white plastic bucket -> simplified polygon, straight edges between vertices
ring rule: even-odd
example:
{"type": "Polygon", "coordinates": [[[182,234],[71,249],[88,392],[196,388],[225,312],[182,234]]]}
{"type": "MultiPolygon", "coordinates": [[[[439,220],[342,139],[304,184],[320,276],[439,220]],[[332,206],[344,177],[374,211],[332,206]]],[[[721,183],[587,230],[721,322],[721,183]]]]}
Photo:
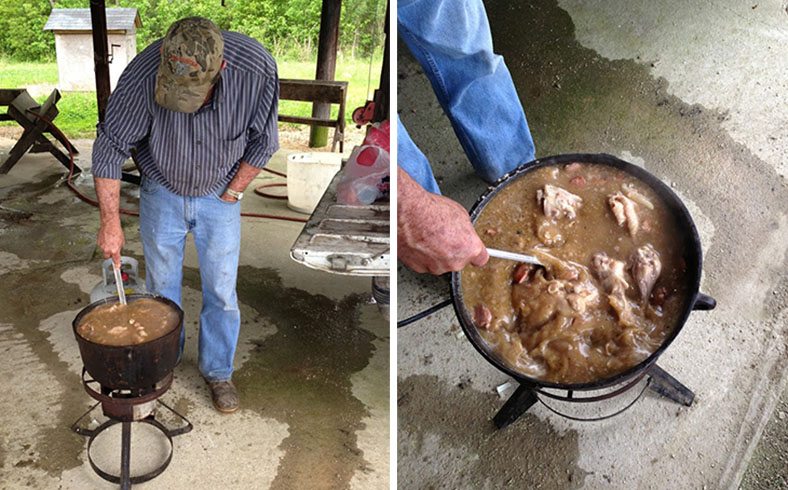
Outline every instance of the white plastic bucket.
{"type": "Polygon", "coordinates": [[[287,185],[288,207],[298,212],[311,215],[325,192],[335,174],[341,169],[342,154],[336,153],[312,152],[314,153],[298,153],[290,154],[287,159],[287,185]]]}

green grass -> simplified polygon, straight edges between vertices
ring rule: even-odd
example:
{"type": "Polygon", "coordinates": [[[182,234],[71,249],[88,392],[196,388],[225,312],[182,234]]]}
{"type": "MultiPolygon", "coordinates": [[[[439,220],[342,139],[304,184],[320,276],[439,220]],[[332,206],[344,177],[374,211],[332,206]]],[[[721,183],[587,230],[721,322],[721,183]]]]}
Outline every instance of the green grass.
{"type": "MultiPolygon", "coordinates": [[[[59,113],[55,123],[70,137],[94,137],[97,118],[95,92],[64,92],[58,105],[59,113]]],[[[379,82],[381,59],[377,58],[373,62],[368,94],[367,90],[369,69],[369,60],[338,59],[335,79],[349,81],[346,111],[347,124],[352,124],[351,117],[353,109],[362,105],[369,99],[379,82]]],[[[58,81],[57,63],[30,63],[10,62],[0,59],[0,88],[23,88],[44,84],[56,86],[58,81]]],[[[279,78],[314,79],[315,61],[278,61],[279,78]]],[[[311,116],[311,103],[292,101],[282,101],[279,109],[282,114],[297,116],[311,116]]],[[[42,103],[51,89],[35,98],[42,103]]],[[[0,126],[16,126],[15,122],[0,122],[0,126]]],[[[332,106],[332,116],[336,118],[338,106],[332,106]]],[[[303,128],[303,125],[285,125],[303,128]]]]}

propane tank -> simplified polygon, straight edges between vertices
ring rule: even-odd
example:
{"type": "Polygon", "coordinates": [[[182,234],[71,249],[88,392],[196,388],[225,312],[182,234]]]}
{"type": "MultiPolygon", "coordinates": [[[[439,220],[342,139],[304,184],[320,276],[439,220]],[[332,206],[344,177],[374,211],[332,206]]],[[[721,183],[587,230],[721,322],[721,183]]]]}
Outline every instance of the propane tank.
{"type": "MultiPolygon", "coordinates": [[[[121,256],[121,276],[123,281],[124,289],[126,295],[135,294],[143,294],[147,291],[144,286],[144,282],[139,279],[138,268],[138,262],[135,258],[121,256]]],[[[110,297],[117,296],[112,259],[105,259],[102,265],[102,272],[103,280],[92,289],[90,296],[91,303],[110,297]]]]}

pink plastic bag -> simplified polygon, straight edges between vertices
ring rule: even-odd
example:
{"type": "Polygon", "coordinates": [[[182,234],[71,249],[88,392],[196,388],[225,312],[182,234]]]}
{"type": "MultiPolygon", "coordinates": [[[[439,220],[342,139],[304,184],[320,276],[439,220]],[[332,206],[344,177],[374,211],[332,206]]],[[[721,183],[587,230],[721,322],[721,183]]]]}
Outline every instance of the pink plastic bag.
{"type": "Polygon", "coordinates": [[[388,153],[390,152],[390,133],[389,120],[386,120],[381,123],[376,123],[371,126],[363,142],[364,145],[372,145],[377,146],[383,149],[388,153]]]}
{"type": "Polygon", "coordinates": [[[389,165],[390,161],[388,151],[380,147],[366,144],[355,148],[342,171],[343,175],[337,187],[337,200],[340,204],[355,205],[370,205],[379,198],[387,195],[389,188],[389,165]]]}

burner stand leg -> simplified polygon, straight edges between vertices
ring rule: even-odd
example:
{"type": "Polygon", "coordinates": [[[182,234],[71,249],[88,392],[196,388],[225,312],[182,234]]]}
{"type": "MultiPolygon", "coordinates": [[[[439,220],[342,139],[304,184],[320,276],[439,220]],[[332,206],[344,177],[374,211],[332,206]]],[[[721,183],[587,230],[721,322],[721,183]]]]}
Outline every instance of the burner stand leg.
{"type": "Polygon", "coordinates": [[[651,380],[648,388],[660,395],[684,406],[691,406],[695,396],[693,392],[661,368],[655,364],[648,370],[651,380]]]}
{"type": "Polygon", "coordinates": [[[128,490],[131,486],[130,471],[131,439],[131,422],[122,422],[122,436],[121,459],[121,469],[120,482],[122,490],[128,490]]]}
{"type": "Polygon", "coordinates": [[[498,429],[503,429],[515,421],[526,411],[538,401],[536,395],[530,386],[520,384],[517,389],[493,418],[493,422],[498,429]]]}
{"type": "Polygon", "coordinates": [[[129,489],[131,485],[147,482],[162,473],[170,463],[173,455],[173,437],[190,432],[193,426],[185,417],[160,400],[156,401],[186,424],[173,429],[167,428],[152,415],[144,419],[133,422],[129,421],[125,422],[110,418],[94,429],[90,429],[80,425],[87,416],[101,404],[97,402],[73,424],[71,429],[75,432],[88,438],[87,449],[87,455],[88,461],[93,470],[103,479],[112,483],[121,484],[121,489],[129,489]],[[169,441],[169,452],[166,458],[159,467],[143,475],[130,476],[131,440],[131,430],[134,423],[143,423],[154,427],[169,441]],[[121,441],[121,474],[111,474],[101,469],[93,460],[91,450],[93,441],[104,431],[117,424],[122,424],[121,441]]]}

